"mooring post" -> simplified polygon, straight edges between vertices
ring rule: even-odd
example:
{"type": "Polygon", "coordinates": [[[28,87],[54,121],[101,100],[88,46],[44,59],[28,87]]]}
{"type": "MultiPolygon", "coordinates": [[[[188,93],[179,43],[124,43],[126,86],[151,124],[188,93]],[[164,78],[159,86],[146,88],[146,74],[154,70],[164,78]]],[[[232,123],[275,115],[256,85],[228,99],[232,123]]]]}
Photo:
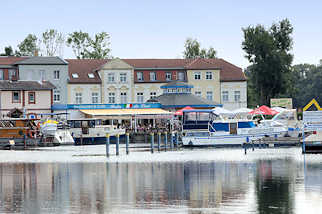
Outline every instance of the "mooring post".
{"type": "Polygon", "coordinates": [[[106,156],[108,159],[110,155],[109,154],[110,139],[110,135],[108,134],[106,134],[106,156]]]}
{"type": "Polygon", "coordinates": [[[254,144],[254,141],[252,141],[252,151],[254,151],[254,146],[255,148],[254,144]]]}
{"type": "Polygon", "coordinates": [[[158,132],[158,151],[160,152],[161,148],[161,144],[160,146],[161,142],[161,134],[162,133],[158,132]]]}
{"type": "Polygon", "coordinates": [[[174,132],[171,132],[171,136],[170,145],[171,150],[173,150],[174,146],[174,141],[173,143],[174,139],[174,132]]]}
{"type": "Polygon", "coordinates": [[[126,153],[128,156],[129,152],[129,135],[130,135],[127,131],[126,136],[126,153]]]}
{"type": "Polygon", "coordinates": [[[25,133],[23,137],[24,143],[24,149],[26,149],[26,137],[25,133]]]}
{"type": "Polygon", "coordinates": [[[119,153],[119,137],[120,137],[118,133],[116,136],[116,154],[118,157],[119,153]]]}
{"type": "Polygon", "coordinates": [[[246,139],[246,143],[244,145],[245,149],[244,147],[245,151],[245,156],[247,153],[247,147],[249,143],[249,138],[247,135],[246,139]]]}
{"type": "Polygon", "coordinates": [[[165,152],[167,149],[167,143],[168,139],[167,136],[168,138],[167,132],[164,132],[165,140],[164,142],[165,146],[165,152]]]}
{"type": "Polygon", "coordinates": [[[152,132],[150,133],[151,137],[151,153],[154,153],[154,133],[152,132]]]}
{"type": "Polygon", "coordinates": [[[305,131],[304,133],[305,124],[304,127],[302,129],[302,136],[303,140],[302,145],[302,154],[305,154],[306,150],[305,145],[305,131]]]}
{"type": "Polygon", "coordinates": [[[179,134],[178,130],[175,134],[177,134],[174,136],[176,136],[175,140],[177,141],[175,141],[176,145],[175,143],[177,149],[178,147],[179,134]]]}

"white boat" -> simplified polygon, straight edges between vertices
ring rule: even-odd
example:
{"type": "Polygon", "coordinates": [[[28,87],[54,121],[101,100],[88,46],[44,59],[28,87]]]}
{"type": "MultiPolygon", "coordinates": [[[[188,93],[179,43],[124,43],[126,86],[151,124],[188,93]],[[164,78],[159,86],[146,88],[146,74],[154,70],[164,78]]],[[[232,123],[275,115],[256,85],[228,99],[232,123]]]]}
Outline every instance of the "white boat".
{"type": "Polygon", "coordinates": [[[68,120],[67,122],[70,128],[69,130],[73,138],[74,138],[75,144],[102,144],[106,143],[106,135],[109,134],[109,135],[113,140],[117,134],[118,135],[123,138],[125,135],[125,129],[120,128],[116,128],[118,127],[114,125],[103,125],[103,121],[101,119],[89,118],[79,118],[81,119],[76,119],[68,120]]]}
{"type": "Polygon", "coordinates": [[[240,146],[244,143],[254,140],[262,138],[266,136],[271,136],[280,135],[287,132],[287,128],[283,126],[267,126],[263,125],[257,126],[253,120],[222,119],[219,115],[215,114],[212,110],[187,110],[183,112],[183,122],[182,129],[183,133],[182,142],[184,146],[240,146]]]}

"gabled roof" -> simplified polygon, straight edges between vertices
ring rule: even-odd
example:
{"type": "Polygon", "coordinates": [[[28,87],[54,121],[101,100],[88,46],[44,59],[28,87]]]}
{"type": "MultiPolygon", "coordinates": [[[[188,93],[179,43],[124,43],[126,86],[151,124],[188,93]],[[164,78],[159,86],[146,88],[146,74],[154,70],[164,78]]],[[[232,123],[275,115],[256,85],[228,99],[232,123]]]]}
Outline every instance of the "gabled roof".
{"type": "Polygon", "coordinates": [[[95,70],[104,64],[109,60],[105,59],[68,59],[66,60],[69,64],[68,66],[69,78],[70,78],[69,83],[73,83],[76,84],[80,83],[95,84],[100,84],[101,80],[99,76],[95,70]],[[88,73],[92,73],[94,74],[94,78],[89,78],[88,73]],[[78,78],[73,78],[72,74],[75,74],[73,73],[78,74],[78,78]]]}
{"type": "Polygon", "coordinates": [[[60,58],[60,57],[55,56],[51,57],[33,56],[34,57],[29,57],[23,60],[15,62],[14,64],[17,65],[66,65],[68,64],[65,60],[60,58]]]}
{"type": "Polygon", "coordinates": [[[1,80],[0,83],[0,90],[4,90],[8,91],[15,90],[51,90],[56,88],[55,86],[48,81],[38,82],[40,81],[11,81],[1,80]]]}

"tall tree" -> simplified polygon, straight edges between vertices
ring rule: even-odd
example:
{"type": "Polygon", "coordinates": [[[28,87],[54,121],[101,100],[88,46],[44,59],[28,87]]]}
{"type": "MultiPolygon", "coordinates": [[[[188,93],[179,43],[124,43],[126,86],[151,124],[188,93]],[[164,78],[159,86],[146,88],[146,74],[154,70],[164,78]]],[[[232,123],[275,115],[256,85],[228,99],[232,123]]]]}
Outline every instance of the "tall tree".
{"type": "Polygon", "coordinates": [[[86,58],[97,59],[102,59],[111,57],[110,54],[111,51],[110,46],[110,35],[106,32],[102,32],[94,35],[94,38],[89,38],[88,41],[88,46],[85,50],[85,56],[86,58]]]}
{"type": "Polygon", "coordinates": [[[13,56],[14,54],[13,50],[11,46],[6,46],[4,49],[4,53],[0,54],[0,56],[13,56]]]}
{"type": "Polygon", "coordinates": [[[39,51],[39,47],[37,45],[38,38],[34,34],[30,34],[18,45],[19,53],[20,55],[25,56],[33,56],[39,51]]]}
{"type": "Polygon", "coordinates": [[[196,39],[188,38],[187,38],[184,45],[185,49],[183,53],[184,54],[184,58],[190,59],[191,58],[216,58],[216,54],[217,54],[216,50],[212,47],[211,46],[208,50],[206,49],[201,49],[200,44],[196,39]]]}
{"type": "Polygon", "coordinates": [[[278,23],[273,25],[268,29],[261,25],[257,25],[256,27],[251,26],[242,29],[244,34],[244,40],[242,43],[242,48],[246,53],[246,57],[252,65],[250,80],[259,99],[260,104],[264,104],[268,105],[271,98],[277,97],[286,92],[288,85],[287,79],[291,70],[291,64],[293,59],[293,55],[290,52],[293,43],[291,35],[293,31],[293,28],[288,19],[284,19],[278,23]]]}
{"type": "Polygon", "coordinates": [[[41,40],[45,47],[45,55],[47,56],[51,56],[58,55],[61,50],[62,52],[62,49],[64,45],[65,42],[63,34],[54,29],[49,29],[42,34],[42,40],[41,40]]]}
{"type": "Polygon", "coordinates": [[[68,35],[68,37],[66,41],[67,42],[67,46],[72,47],[74,53],[77,58],[77,59],[81,59],[86,58],[86,51],[89,46],[90,37],[89,34],[81,31],[76,31],[68,35]]]}

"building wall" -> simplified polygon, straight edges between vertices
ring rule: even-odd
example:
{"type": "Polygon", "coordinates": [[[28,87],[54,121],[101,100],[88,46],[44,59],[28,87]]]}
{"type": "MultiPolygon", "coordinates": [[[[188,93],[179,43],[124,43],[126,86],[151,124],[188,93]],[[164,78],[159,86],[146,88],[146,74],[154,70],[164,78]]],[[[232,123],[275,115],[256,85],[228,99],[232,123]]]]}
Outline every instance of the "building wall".
{"type": "Polygon", "coordinates": [[[243,81],[239,82],[221,82],[221,102],[223,105],[223,107],[229,110],[232,110],[244,107],[247,107],[247,81],[243,81]],[[235,91],[240,91],[240,101],[235,101],[235,91]],[[223,98],[223,92],[226,91],[228,92],[228,101],[224,101],[223,98]]]}
{"type": "Polygon", "coordinates": [[[171,73],[171,80],[178,80],[179,78],[179,73],[182,72],[183,74],[183,78],[185,78],[181,81],[186,81],[187,77],[186,76],[186,71],[182,70],[135,70],[134,73],[134,79],[135,83],[141,83],[139,82],[150,83],[155,83],[168,82],[166,79],[166,73],[171,73]],[[137,78],[137,73],[140,72],[143,74],[143,81],[139,81],[137,78]],[[156,74],[156,80],[150,80],[150,74],[151,72],[155,72],[156,74]]]}
{"type": "Polygon", "coordinates": [[[134,88],[133,92],[134,91],[133,99],[134,103],[137,103],[138,99],[137,93],[143,93],[144,99],[143,97],[143,102],[145,102],[150,99],[150,94],[151,92],[155,92],[157,97],[158,96],[161,95],[163,92],[161,88],[160,87],[167,83],[139,83],[135,84],[134,88]]]}
{"type": "Polygon", "coordinates": [[[82,103],[85,104],[92,104],[92,93],[98,93],[98,103],[101,103],[101,85],[99,84],[68,84],[68,104],[76,104],[76,93],[81,93],[82,95],[82,103]]]}
{"type": "Polygon", "coordinates": [[[187,70],[188,85],[189,83],[195,87],[191,90],[194,95],[196,91],[200,91],[203,98],[207,99],[207,91],[212,91],[213,93],[213,101],[220,103],[220,70],[187,70]],[[210,80],[206,79],[206,72],[212,72],[212,79],[210,80]],[[196,80],[195,78],[195,74],[196,72],[200,72],[201,76],[200,80],[196,80]]]}
{"type": "Polygon", "coordinates": [[[67,85],[69,77],[68,74],[68,65],[19,65],[19,79],[22,80],[29,80],[38,81],[36,80],[42,81],[40,80],[50,81],[57,88],[54,90],[59,90],[60,92],[60,102],[56,103],[66,104],[68,100],[68,94],[67,85]],[[55,69],[60,71],[59,79],[54,79],[54,73],[55,69]],[[42,76],[42,72],[43,70],[43,74],[42,76]]]}

